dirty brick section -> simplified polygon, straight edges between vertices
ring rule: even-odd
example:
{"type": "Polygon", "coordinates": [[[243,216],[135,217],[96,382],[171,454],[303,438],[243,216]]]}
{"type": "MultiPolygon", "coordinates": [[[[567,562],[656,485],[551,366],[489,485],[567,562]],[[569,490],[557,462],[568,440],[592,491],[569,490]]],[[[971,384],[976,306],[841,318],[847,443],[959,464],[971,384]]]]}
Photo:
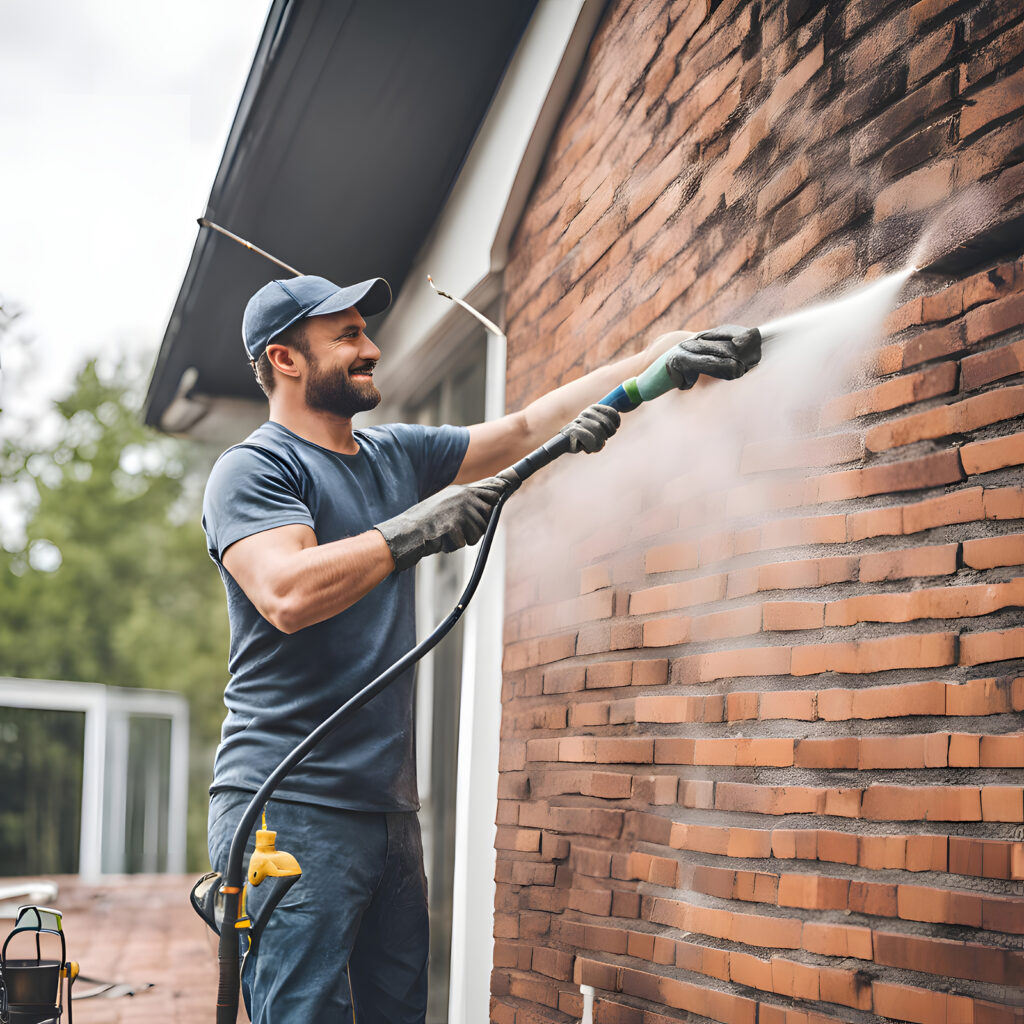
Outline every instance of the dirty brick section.
{"type": "Polygon", "coordinates": [[[613,0],[600,25],[516,236],[507,277],[510,409],[664,330],[725,320],[771,283],[794,310],[832,285],[879,274],[941,196],[988,181],[997,223],[960,263],[910,282],[873,351],[874,377],[832,406],[807,435],[838,435],[843,443],[774,453],[779,468],[805,465],[813,486],[751,511],[727,495],[657,481],[613,528],[542,561],[532,557],[530,538],[510,524],[492,1016],[500,1024],[574,1021],[584,1012],[579,983],[595,987],[598,1024],[654,1024],[682,1020],[769,1024],[880,1020],[993,1024],[1022,1020],[1024,833],[1022,829],[1024,602],[1024,432],[1024,266],[1018,197],[1024,195],[1024,9],[1015,2],[660,2],[613,0]],[[842,451],[833,465],[814,460],[821,451],[842,451]]]}

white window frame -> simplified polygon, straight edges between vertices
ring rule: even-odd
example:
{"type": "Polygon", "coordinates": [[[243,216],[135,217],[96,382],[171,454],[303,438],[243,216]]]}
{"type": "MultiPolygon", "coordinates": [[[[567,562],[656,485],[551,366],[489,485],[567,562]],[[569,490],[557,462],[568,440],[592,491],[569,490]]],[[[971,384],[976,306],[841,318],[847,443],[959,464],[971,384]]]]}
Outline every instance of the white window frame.
{"type": "MultiPolygon", "coordinates": [[[[128,728],[130,716],[148,716],[170,720],[170,743],[166,873],[177,874],[185,873],[189,748],[189,711],[187,698],[177,693],[117,687],[91,683],[11,678],[0,678],[0,707],[77,712],[85,715],[79,856],[79,877],[88,882],[98,881],[104,873],[123,873],[128,766],[128,728]]],[[[159,822],[146,820],[146,831],[157,832],[159,822]]]]}

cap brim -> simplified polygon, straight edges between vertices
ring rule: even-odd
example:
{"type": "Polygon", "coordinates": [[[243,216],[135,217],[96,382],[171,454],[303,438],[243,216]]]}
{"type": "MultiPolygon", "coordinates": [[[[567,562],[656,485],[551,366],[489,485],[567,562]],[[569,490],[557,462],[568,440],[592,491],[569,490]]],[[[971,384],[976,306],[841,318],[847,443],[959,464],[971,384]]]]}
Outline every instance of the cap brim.
{"type": "Polygon", "coordinates": [[[390,305],[392,297],[391,289],[387,281],[381,278],[375,278],[353,285],[341,288],[308,311],[305,316],[319,316],[339,312],[354,307],[364,317],[380,313],[390,305]]]}

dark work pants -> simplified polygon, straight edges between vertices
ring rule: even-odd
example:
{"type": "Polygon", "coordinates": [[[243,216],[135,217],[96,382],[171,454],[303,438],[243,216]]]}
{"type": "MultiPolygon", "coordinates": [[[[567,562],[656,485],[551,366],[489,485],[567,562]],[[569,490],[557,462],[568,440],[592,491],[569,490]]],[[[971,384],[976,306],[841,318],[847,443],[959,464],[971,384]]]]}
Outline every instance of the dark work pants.
{"type": "MultiPolygon", "coordinates": [[[[272,800],[268,810],[268,828],[277,831],[277,847],[296,856],[303,874],[273,913],[260,942],[255,961],[246,963],[242,978],[243,993],[252,1024],[350,1024],[355,1018],[359,1024],[423,1024],[427,1000],[428,910],[419,825],[415,812],[387,813],[356,812],[296,802],[272,800]]],[[[213,869],[224,872],[235,826],[252,795],[246,792],[225,789],[212,796],[209,821],[209,850],[213,869]]],[[[257,914],[263,897],[261,887],[246,887],[249,913],[257,914]]],[[[245,864],[255,844],[250,837],[245,864]]]]}

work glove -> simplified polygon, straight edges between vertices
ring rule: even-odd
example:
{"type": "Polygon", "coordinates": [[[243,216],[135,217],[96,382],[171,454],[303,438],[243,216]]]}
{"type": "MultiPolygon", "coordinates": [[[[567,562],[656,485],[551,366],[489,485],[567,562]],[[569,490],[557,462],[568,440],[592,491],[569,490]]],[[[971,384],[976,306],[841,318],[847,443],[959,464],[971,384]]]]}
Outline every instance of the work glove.
{"type": "Polygon", "coordinates": [[[700,333],[680,343],[668,353],[665,366],[670,377],[680,390],[691,389],[701,374],[728,380],[738,378],[759,362],[761,357],[761,335],[759,329],[732,325],[723,325],[700,333]]]}
{"type": "Polygon", "coordinates": [[[424,557],[440,552],[451,552],[468,545],[476,544],[485,532],[493,508],[505,491],[514,491],[521,483],[512,469],[506,469],[499,475],[437,494],[418,503],[408,510],[374,527],[382,534],[393,557],[397,572],[411,567],[424,557]]]}
{"type": "Polygon", "coordinates": [[[595,404],[590,406],[558,432],[570,439],[570,452],[575,453],[581,450],[591,453],[601,450],[609,437],[615,433],[621,421],[620,413],[612,407],[600,404],[595,404]]]}

